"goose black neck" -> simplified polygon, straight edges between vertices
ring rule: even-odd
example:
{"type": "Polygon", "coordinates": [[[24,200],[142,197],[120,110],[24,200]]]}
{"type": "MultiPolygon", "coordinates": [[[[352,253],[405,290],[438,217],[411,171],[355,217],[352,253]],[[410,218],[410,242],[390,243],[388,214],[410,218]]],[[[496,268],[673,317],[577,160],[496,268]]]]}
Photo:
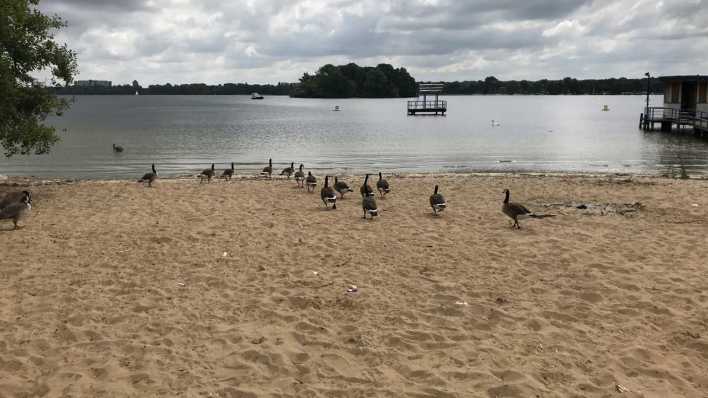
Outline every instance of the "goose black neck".
{"type": "Polygon", "coordinates": [[[328,187],[328,176],[326,176],[325,179],[324,183],[324,187],[328,187]]]}
{"type": "Polygon", "coordinates": [[[434,192],[434,194],[437,194],[438,192],[438,185],[435,185],[434,192]]]}
{"type": "Polygon", "coordinates": [[[231,162],[231,167],[232,171],[234,168],[234,164],[235,163],[231,162]]]}
{"type": "Polygon", "coordinates": [[[290,168],[293,169],[294,169],[294,162],[291,162],[291,164],[290,168]]]}
{"type": "Polygon", "coordinates": [[[380,181],[382,178],[382,174],[383,173],[379,172],[379,177],[380,181]]]}
{"type": "Polygon", "coordinates": [[[155,172],[156,174],[155,166],[153,163],[151,167],[154,174],[155,172]]]}
{"type": "Polygon", "coordinates": [[[504,203],[509,203],[510,193],[510,191],[508,190],[505,191],[505,196],[504,203]]]}
{"type": "Polygon", "coordinates": [[[367,184],[368,182],[369,174],[366,174],[364,184],[367,184]]]}

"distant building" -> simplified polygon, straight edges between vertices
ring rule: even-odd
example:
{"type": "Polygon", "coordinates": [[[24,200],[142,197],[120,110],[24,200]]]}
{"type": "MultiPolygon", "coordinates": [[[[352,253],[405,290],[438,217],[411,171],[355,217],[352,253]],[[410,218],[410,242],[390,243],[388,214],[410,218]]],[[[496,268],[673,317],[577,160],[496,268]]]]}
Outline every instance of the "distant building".
{"type": "Polygon", "coordinates": [[[665,76],[660,78],[664,85],[664,107],[686,112],[704,112],[708,113],[708,100],[707,96],[708,88],[708,75],[689,75],[685,76],[665,76]]]}
{"type": "Polygon", "coordinates": [[[100,80],[77,80],[74,84],[74,86],[81,87],[111,87],[112,85],[112,81],[100,80]]]}

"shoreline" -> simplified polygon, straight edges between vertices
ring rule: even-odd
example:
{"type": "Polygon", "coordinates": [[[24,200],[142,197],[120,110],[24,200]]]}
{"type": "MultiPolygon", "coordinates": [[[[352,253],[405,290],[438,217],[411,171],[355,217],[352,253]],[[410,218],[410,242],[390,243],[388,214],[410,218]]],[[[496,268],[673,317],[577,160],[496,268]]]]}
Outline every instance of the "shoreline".
{"type": "MultiPolygon", "coordinates": [[[[594,173],[578,171],[551,172],[509,171],[490,172],[486,171],[442,172],[388,172],[382,171],[387,177],[404,178],[453,177],[555,177],[582,178],[632,178],[703,181],[708,180],[708,176],[690,176],[686,178],[672,177],[665,174],[605,172],[594,173]]],[[[135,179],[121,178],[76,178],[62,177],[14,176],[0,175],[0,186],[19,186],[24,185],[29,186],[63,184],[86,182],[131,182],[135,179]]],[[[159,178],[160,181],[185,181],[198,179],[198,174],[179,174],[159,178]]],[[[323,179],[325,175],[347,178],[363,178],[366,173],[317,173],[318,179],[323,179]]],[[[232,180],[240,181],[269,180],[259,174],[234,174],[232,180]]],[[[287,178],[274,173],[270,180],[287,180],[287,178]]],[[[220,182],[223,178],[216,176],[213,181],[220,182]]],[[[373,177],[375,173],[370,173],[373,177]]]]}

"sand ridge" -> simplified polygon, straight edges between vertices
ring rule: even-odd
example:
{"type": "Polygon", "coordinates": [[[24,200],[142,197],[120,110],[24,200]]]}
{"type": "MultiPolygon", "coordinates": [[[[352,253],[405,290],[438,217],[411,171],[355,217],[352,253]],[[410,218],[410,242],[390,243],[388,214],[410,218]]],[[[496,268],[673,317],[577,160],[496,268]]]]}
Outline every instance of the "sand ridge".
{"type": "MultiPolygon", "coordinates": [[[[393,192],[379,203],[380,216],[373,221],[362,221],[359,192],[349,193],[333,212],[322,207],[318,188],[313,195],[296,188],[294,180],[239,180],[201,184],[194,180],[161,180],[150,190],[131,181],[91,182],[33,187],[34,208],[25,228],[11,232],[7,223],[0,224],[0,397],[28,396],[411,397],[705,397],[708,390],[708,281],[706,270],[708,218],[707,182],[645,178],[431,175],[388,177],[393,192]],[[522,221],[522,231],[512,230],[500,210],[504,187],[511,189],[512,198],[533,210],[559,214],[551,219],[522,221]],[[625,214],[595,212],[557,204],[568,203],[629,204],[641,202],[641,210],[625,214]],[[450,206],[440,217],[433,217],[427,199],[437,183],[450,206]],[[357,293],[346,293],[350,284],[359,287],[357,293]]],[[[356,192],[362,177],[345,179],[356,192]]]]}

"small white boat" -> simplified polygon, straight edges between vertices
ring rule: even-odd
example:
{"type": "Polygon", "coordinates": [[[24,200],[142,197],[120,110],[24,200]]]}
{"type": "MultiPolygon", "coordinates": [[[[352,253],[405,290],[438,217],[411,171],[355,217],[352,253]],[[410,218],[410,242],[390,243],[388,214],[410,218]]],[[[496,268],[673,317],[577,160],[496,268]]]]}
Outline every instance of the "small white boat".
{"type": "Polygon", "coordinates": [[[136,90],[134,95],[137,96],[139,95],[139,92],[137,91],[136,90]]]}
{"type": "Polygon", "coordinates": [[[340,107],[339,106],[335,106],[333,109],[333,111],[340,111],[340,107]]]}
{"type": "Polygon", "coordinates": [[[251,99],[254,100],[260,100],[265,98],[257,92],[253,92],[251,95],[251,99]]]}

